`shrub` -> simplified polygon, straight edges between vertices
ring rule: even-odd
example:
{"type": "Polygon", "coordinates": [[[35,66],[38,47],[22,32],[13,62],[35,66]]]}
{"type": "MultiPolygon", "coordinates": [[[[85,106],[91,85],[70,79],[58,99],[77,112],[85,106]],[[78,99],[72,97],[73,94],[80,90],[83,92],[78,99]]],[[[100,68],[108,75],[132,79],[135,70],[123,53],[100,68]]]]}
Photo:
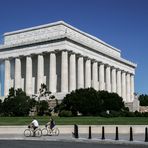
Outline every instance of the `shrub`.
{"type": "Polygon", "coordinates": [[[38,105],[38,115],[41,116],[42,116],[49,113],[48,106],[48,102],[44,100],[43,100],[39,102],[38,105]]]}
{"type": "Polygon", "coordinates": [[[77,115],[77,112],[81,113],[83,115],[97,115],[99,114],[101,110],[102,102],[99,96],[98,95],[97,91],[92,88],[88,88],[86,89],[81,89],[74,91],[70,94],[66,95],[63,100],[61,105],[60,110],[67,110],[71,111],[73,115],[77,115]]]}
{"type": "Polygon", "coordinates": [[[31,97],[27,96],[25,92],[20,89],[14,90],[16,89],[12,88],[9,91],[9,93],[8,97],[4,99],[4,101],[2,105],[3,111],[3,115],[8,116],[26,116],[30,113],[29,112],[31,109],[35,104],[35,100],[29,98],[31,97]]]}
{"type": "Polygon", "coordinates": [[[124,113],[126,114],[123,116],[128,117],[135,117],[135,113],[133,112],[125,111],[124,113]]]}
{"type": "MultiPolygon", "coordinates": [[[[59,107],[60,111],[64,110],[68,110],[71,111],[73,116],[76,116],[78,112],[84,116],[92,115],[93,116],[100,115],[100,112],[102,117],[103,112],[104,112],[107,110],[113,110],[119,112],[125,108],[121,97],[114,93],[109,93],[106,91],[96,91],[95,89],[91,88],[85,88],[87,89],[82,89],[76,90],[65,96],[60,106],[59,107]]],[[[118,116],[117,113],[113,113],[113,116],[118,116]]]]}
{"type": "Polygon", "coordinates": [[[143,94],[139,96],[140,105],[143,106],[148,106],[148,95],[143,95],[143,94]]]}
{"type": "Polygon", "coordinates": [[[141,112],[135,111],[135,116],[138,117],[142,117],[143,115],[141,112]]]}
{"type": "Polygon", "coordinates": [[[60,117],[72,117],[72,112],[67,110],[62,110],[59,114],[60,117]]]}
{"type": "Polygon", "coordinates": [[[143,117],[148,117],[148,112],[145,112],[143,113],[142,114],[143,117]]]}

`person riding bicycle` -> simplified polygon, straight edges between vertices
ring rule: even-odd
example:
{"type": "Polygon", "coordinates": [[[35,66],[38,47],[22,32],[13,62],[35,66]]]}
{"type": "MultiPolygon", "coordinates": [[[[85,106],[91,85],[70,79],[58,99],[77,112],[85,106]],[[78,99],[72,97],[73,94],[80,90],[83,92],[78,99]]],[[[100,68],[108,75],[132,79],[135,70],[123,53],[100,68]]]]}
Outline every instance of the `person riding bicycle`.
{"type": "Polygon", "coordinates": [[[46,124],[46,128],[48,125],[50,129],[51,129],[52,131],[55,126],[55,122],[51,116],[50,121],[46,124]]]}
{"type": "Polygon", "coordinates": [[[36,117],[34,117],[32,122],[29,124],[28,128],[33,128],[33,136],[35,136],[35,130],[39,127],[39,123],[38,122],[35,118],[36,117]]]}
{"type": "Polygon", "coordinates": [[[30,123],[29,128],[32,127],[34,130],[38,128],[39,126],[39,125],[38,121],[34,118],[33,117],[33,121],[30,123]]]}

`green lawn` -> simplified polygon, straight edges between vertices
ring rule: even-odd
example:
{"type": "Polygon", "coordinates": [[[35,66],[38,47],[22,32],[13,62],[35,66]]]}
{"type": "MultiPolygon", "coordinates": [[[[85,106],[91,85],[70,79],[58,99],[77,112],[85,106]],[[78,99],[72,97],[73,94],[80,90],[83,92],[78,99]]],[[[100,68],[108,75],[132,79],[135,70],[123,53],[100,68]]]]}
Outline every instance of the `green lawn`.
{"type": "MultiPolygon", "coordinates": [[[[148,117],[116,117],[112,118],[94,117],[54,117],[55,120],[57,125],[72,125],[76,124],[81,125],[147,125],[148,123],[148,117]]],[[[0,117],[0,125],[27,125],[32,121],[32,117],[0,117]]],[[[39,122],[40,125],[45,125],[46,122],[48,122],[49,117],[45,116],[43,117],[36,117],[36,118],[39,122]]]]}

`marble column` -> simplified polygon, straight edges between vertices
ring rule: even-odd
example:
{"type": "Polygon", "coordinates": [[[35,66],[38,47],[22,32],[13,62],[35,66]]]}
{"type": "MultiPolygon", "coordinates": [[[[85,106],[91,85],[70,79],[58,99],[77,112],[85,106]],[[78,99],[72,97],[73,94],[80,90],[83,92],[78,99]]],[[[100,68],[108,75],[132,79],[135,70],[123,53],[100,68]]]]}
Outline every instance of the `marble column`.
{"type": "Polygon", "coordinates": [[[99,68],[99,90],[104,90],[104,64],[102,63],[100,63],[99,68]]]}
{"type": "Polygon", "coordinates": [[[78,89],[83,88],[84,88],[84,58],[83,57],[79,55],[78,60],[78,82],[77,80],[78,85],[78,89]]]}
{"type": "Polygon", "coordinates": [[[15,89],[21,88],[21,61],[20,57],[16,57],[15,60],[15,74],[14,78],[15,82],[14,81],[15,85],[15,89]]]}
{"type": "Polygon", "coordinates": [[[107,65],[106,68],[106,91],[111,92],[111,69],[109,65],[107,65]]]}
{"type": "Polygon", "coordinates": [[[117,71],[117,93],[120,97],[121,95],[121,70],[119,68],[117,71]]]}
{"type": "Polygon", "coordinates": [[[131,98],[130,96],[132,102],[134,99],[134,74],[131,74],[130,80],[131,84],[131,98]]]}
{"type": "Polygon", "coordinates": [[[68,53],[65,49],[63,52],[62,50],[61,64],[61,92],[68,92],[68,53]]]}
{"type": "Polygon", "coordinates": [[[76,89],[76,57],[75,53],[70,53],[70,67],[69,65],[70,70],[69,73],[70,71],[69,76],[70,80],[69,78],[70,83],[69,81],[70,86],[69,84],[69,90],[70,92],[76,89]]]}
{"type": "Polygon", "coordinates": [[[5,59],[5,73],[4,77],[5,75],[4,80],[4,96],[7,96],[9,94],[10,82],[10,60],[9,59],[5,59]]]}
{"type": "Polygon", "coordinates": [[[31,95],[32,93],[32,57],[31,56],[27,56],[26,59],[26,94],[31,95]]]}
{"type": "Polygon", "coordinates": [[[85,65],[85,88],[87,88],[91,87],[91,60],[88,58],[86,58],[85,65]]]}
{"type": "Polygon", "coordinates": [[[96,90],[98,90],[98,63],[95,61],[93,61],[92,68],[92,87],[96,90]]]}
{"type": "Polygon", "coordinates": [[[42,54],[40,54],[38,55],[38,59],[37,64],[38,62],[37,69],[37,92],[39,92],[40,87],[41,89],[41,84],[45,83],[44,82],[43,80],[44,76],[44,58],[42,54]]]}
{"type": "Polygon", "coordinates": [[[55,52],[51,52],[50,55],[50,65],[49,70],[50,68],[49,73],[49,91],[53,93],[57,92],[56,91],[57,82],[56,67],[56,53],[55,52]]]}
{"type": "Polygon", "coordinates": [[[117,92],[116,87],[117,86],[116,83],[116,70],[113,66],[112,68],[112,76],[111,83],[112,87],[111,85],[112,88],[112,92],[116,93],[117,92]]]}
{"type": "Polygon", "coordinates": [[[130,86],[131,88],[130,81],[130,75],[131,74],[127,73],[126,78],[126,97],[127,95],[126,99],[127,97],[127,102],[128,102],[132,101],[130,99],[131,92],[130,94],[130,86]]]}
{"type": "Polygon", "coordinates": [[[121,82],[122,91],[121,89],[122,93],[121,91],[122,97],[124,102],[127,102],[126,97],[126,82],[125,75],[125,71],[122,71],[121,75],[122,77],[122,84],[121,82]]]}

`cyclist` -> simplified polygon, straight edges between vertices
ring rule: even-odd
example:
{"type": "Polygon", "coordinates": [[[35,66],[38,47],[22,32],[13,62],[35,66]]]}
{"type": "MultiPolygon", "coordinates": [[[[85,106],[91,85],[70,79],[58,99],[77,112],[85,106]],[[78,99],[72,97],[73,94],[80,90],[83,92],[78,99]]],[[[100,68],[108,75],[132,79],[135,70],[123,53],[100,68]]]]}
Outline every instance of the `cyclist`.
{"type": "Polygon", "coordinates": [[[35,136],[35,130],[39,127],[39,123],[38,122],[35,118],[34,116],[33,120],[28,127],[31,128],[32,127],[34,131],[33,132],[33,136],[35,136]]]}
{"type": "Polygon", "coordinates": [[[51,116],[50,121],[46,124],[46,128],[49,124],[49,127],[52,131],[55,126],[55,122],[51,116]]]}

